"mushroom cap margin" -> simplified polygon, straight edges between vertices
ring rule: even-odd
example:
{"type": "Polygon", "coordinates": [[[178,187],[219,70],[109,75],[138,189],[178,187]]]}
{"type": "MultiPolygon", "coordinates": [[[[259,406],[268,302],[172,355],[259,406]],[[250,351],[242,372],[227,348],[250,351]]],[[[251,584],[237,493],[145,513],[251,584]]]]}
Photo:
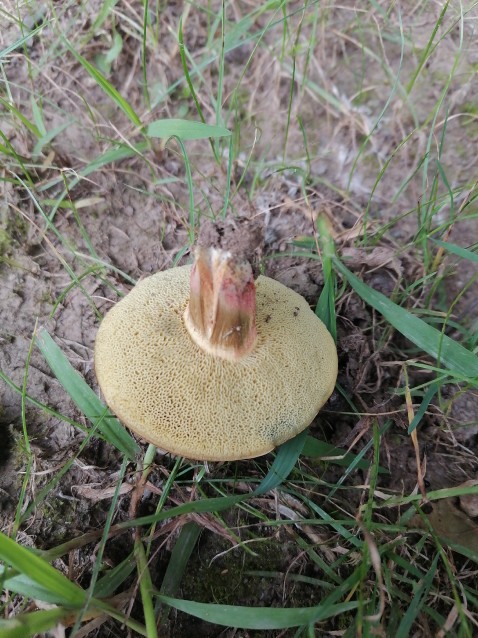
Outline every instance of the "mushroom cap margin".
{"type": "Polygon", "coordinates": [[[106,314],[99,328],[95,344],[95,369],[97,378],[107,404],[125,425],[146,440],[169,452],[192,459],[214,461],[246,459],[265,454],[306,428],[332,393],[337,375],[337,355],[334,341],[324,325],[312,311],[303,297],[273,279],[261,276],[257,280],[257,342],[252,352],[238,361],[223,360],[203,352],[192,340],[184,325],[183,315],[188,302],[191,266],[182,266],[158,273],[142,280],[106,314]]]}

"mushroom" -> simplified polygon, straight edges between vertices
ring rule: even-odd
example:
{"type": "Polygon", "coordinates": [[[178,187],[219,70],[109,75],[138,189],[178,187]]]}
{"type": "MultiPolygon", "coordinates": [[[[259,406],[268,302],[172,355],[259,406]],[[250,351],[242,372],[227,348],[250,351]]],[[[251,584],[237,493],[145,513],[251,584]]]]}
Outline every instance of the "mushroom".
{"type": "Polygon", "coordinates": [[[255,282],[250,263],[244,256],[222,246],[201,246],[196,249],[194,266],[176,267],[145,278],[108,312],[100,325],[95,344],[95,367],[97,378],[107,404],[125,425],[146,440],[169,452],[192,459],[214,461],[245,459],[263,455],[306,428],[332,393],[337,375],[337,355],[334,340],[303,297],[270,277],[259,276],[255,282]]]}

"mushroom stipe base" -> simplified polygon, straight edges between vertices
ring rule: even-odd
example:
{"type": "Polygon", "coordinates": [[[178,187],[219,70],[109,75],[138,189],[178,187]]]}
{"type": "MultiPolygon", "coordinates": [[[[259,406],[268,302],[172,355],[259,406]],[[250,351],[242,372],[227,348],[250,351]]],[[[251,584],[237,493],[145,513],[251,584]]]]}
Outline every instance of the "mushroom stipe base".
{"type": "Polygon", "coordinates": [[[193,341],[184,325],[184,314],[188,304],[191,266],[183,266],[155,274],[141,281],[107,313],[100,326],[95,343],[95,367],[97,378],[107,404],[125,425],[146,440],[171,453],[196,460],[216,461],[246,459],[265,454],[308,427],[333,390],[337,374],[337,355],[334,341],[324,325],[312,311],[303,297],[273,279],[259,276],[256,282],[256,309],[257,339],[253,350],[239,360],[231,361],[208,354],[193,341]]]}

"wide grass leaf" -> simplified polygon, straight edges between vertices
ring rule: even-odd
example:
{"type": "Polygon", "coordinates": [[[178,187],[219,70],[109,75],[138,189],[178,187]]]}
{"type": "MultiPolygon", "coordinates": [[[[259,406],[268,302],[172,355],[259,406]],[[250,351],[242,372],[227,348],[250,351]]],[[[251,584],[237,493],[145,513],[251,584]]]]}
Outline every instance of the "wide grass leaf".
{"type": "Polygon", "coordinates": [[[113,445],[130,459],[134,459],[140,452],[138,445],[117,419],[113,417],[106,407],[78,373],[71,365],[63,353],[43,327],[38,333],[36,342],[38,346],[55,376],[81,411],[99,430],[107,441],[113,445]]]}
{"type": "Polygon", "coordinates": [[[384,295],[370,287],[353,274],[339,259],[334,258],[334,262],[337,269],[346,278],[348,282],[364,301],[383,315],[392,326],[418,347],[426,352],[458,376],[469,380],[474,378],[478,380],[478,358],[470,351],[460,344],[393,302],[384,295]]]}
{"type": "Polygon", "coordinates": [[[100,579],[96,583],[94,587],[94,594],[96,598],[106,598],[113,595],[116,590],[120,587],[129,576],[135,568],[135,562],[133,556],[129,555],[120,563],[110,570],[100,579]]]}
{"type": "Polygon", "coordinates": [[[172,596],[176,595],[178,589],[182,578],[186,570],[188,562],[202,530],[202,529],[197,523],[190,521],[183,526],[173,549],[160,589],[160,593],[165,595],[172,596]]]}
{"type": "Polygon", "coordinates": [[[209,125],[202,122],[170,118],[172,119],[165,119],[157,120],[149,124],[147,128],[147,136],[166,139],[175,136],[183,140],[189,140],[206,139],[212,137],[227,137],[231,135],[230,131],[224,127],[213,125],[209,125]]]}
{"type": "Polygon", "coordinates": [[[452,253],[463,259],[469,260],[478,263],[478,254],[468,249],[466,249],[451,243],[439,240],[433,240],[434,242],[443,248],[452,253]]]}
{"type": "MultiPolygon", "coordinates": [[[[45,560],[27,548],[23,547],[7,536],[0,532],[0,559],[30,580],[40,587],[33,587],[31,592],[22,591],[23,594],[33,597],[40,591],[45,590],[49,593],[49,603],[53,599],[60,604],[71,607],[81,607],[85,600],[85,592],[79,587],[70,581],[61,573],[54,568],[45,560]]],[[[12,579],[7,579],[11,586],[12,579]]]]}
{"type": "Polygon", "coordinates": [[[186,600],[176,599],[159,595],[159,599],[167,605],[208,622],[230,627],[255,630],[282,629],[306,625],[345,613],[358,607],[358,602],[347,602],[339,604],[321,605],[311,607],[280,609],[282,608],[250,607],[202,603],[186,600]]]}
{"type": "Polygon", "coordinates": [[[59,603],[57,591],[51,591],[47,588],[41,585],[26,574],[19,574],[14,570],[4,570],[0,565],[0,575],[4,588],[28,598],[42,601],[51,604],[59,603]]]}
{"type": "MultiPolygon", "coordinates": [[[[357,457],[353,454],[342,449],[336,447],[332,444],[307,436],[302,452],[303,455],[307,457],[320,459],[325,457],[329,463],[347,467],[356,461],[357,457]]],[[[365,460],[358,460],[355,465],[356,468],[367,470],[371,463],[365,460]]]]}
{"type": "Polygon", "coordinates": [[[254,495],[261,495],[279,486],[288,476],[294,467],[301,453],[304,446],[307,434],[305,430],[280,446],[277,452],[276,457],[268,473],[261,482],[254,492],[254,495]]]}
{"type": "Polygon", "coordinates": [[[56,609],[42,610],[30,613],[20,614],[13,618],[6,620],[0,618],[0,638],[28,638],[31,636],[37,636],[55,627],[58,623],[65,615],[65,610],[60,608],[54,608],[56,609]]]}

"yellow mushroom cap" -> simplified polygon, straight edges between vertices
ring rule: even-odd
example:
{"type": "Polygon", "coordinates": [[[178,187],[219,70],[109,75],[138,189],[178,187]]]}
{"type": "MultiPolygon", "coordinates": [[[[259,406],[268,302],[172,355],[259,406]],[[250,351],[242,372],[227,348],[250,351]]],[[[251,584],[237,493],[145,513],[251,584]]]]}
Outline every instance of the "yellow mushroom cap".
{"type": "Polygon", "coordinates": [[[312,311],[303,297],[273,279],[261,276],[256,280],[257,340],[253,350],[239,360],[231,361],[206,353],[193,341],[184,324],[184,315],[189,299],[191,266],[183,266],[155,274],[138,283],[133,290],[109,311],[100,325],[95,344],[95,368],[98,381],[107,403],[125,425],[148,441],[169,452],[192,459],[213,461],[245,459],[263,455],[300,432],[310,424],[333,390],[337,374],[337,355],[334,341],[324,325],[312,311]]]}

